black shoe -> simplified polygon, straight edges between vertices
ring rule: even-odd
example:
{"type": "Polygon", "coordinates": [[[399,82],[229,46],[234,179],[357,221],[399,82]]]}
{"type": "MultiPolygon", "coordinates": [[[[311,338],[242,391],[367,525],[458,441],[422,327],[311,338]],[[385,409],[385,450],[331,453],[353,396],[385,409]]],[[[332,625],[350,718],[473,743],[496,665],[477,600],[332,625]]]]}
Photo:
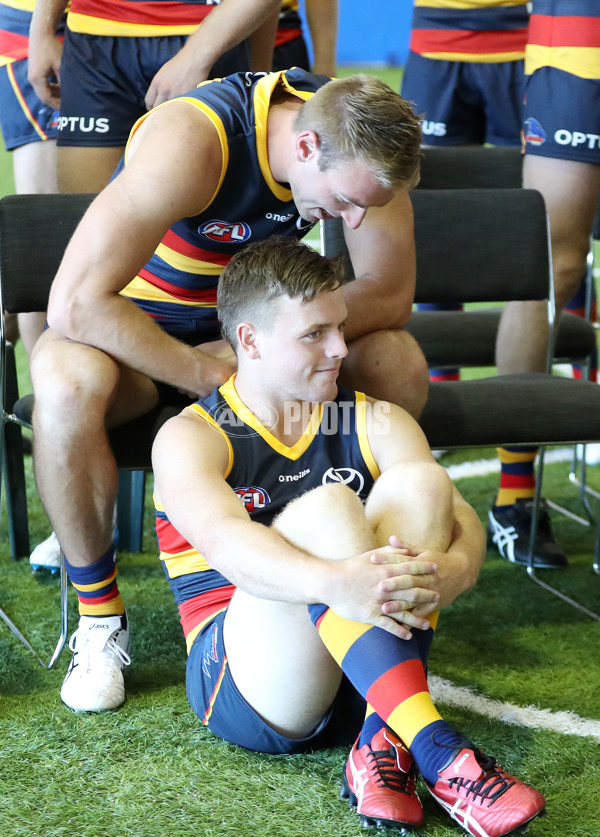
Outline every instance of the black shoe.
{"type": "MultiPolygon", "coordinates": [[[[488,513],[488,546],[496,546],[501,556],[514,563],[528,566],[528,554],[533,506],[533,499],[519,499],[513,505],[503,506],[494,506],[488,513]]],[[[543,499],[540,504],[537,532],[535,541],[533,565],[535,569],[555,569],[567,566],[567,559],[562,549],[556,541],[552,532],[551,524],[545,501],[543,499]]]]}

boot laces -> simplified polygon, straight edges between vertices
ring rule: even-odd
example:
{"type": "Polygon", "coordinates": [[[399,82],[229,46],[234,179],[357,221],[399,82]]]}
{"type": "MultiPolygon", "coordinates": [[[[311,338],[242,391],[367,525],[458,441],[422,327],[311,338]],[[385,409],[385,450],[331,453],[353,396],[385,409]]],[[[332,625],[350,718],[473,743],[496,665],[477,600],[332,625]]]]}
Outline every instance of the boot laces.
{"type": "Polygon", "coordinates": [[[488,808],[492,805],[516,783],[496,764],[495,759],[475,750],[475,756],[483,771],[483,775],[477,780],[466,779],[462,777],[453,778],[449,780],[450,786],[455,785],[459,788],[464,790],[466,798],[479,796],[482,802],[488,800],[488,808]]]}
{"type": "Polygon", "coordinates": [[[371,750],[368,755],[371,761],[372,768],[377,777],[375,781],[378,786],[409,795],[412,793],[412,777],[410,773],[406,773],[399,769],[397,765],[394,748],[383,750],[371,750]]]}

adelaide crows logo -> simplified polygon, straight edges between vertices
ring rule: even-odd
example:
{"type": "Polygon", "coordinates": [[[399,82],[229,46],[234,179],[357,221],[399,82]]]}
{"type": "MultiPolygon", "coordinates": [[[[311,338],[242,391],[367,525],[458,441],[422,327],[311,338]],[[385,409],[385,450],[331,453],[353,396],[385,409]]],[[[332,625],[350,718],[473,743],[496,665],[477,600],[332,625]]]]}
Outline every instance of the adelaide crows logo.
{"type": "Polygon", "coordinates": [[[236,222],[230,223],[217,220],[211,220],[201,225],[198,229],[198,233],[208,238],[213,241],[224,243],[238,244],[247,241],[251,236],[251,231],[249,225],[244,222],[236,222]]]}
{"type": "Polygon", "coordinates": [[[324,474],[322,480],[323,485],[332,483],[336,483],[346,485],[359,495],[364,486],[364,478],[362,474],[355,469],[347,467],[339,468],[330,467],[324,474]]]}

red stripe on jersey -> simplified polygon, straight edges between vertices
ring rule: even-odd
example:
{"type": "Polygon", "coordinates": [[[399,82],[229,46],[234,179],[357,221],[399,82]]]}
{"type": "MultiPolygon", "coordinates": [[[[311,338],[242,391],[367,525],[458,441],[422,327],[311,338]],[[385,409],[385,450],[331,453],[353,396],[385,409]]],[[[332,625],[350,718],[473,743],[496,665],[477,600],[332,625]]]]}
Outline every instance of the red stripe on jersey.
{"type": "Polygon", "coordinates": [[[533,14],[530,19],[529,32],[529,44],[550,47],[593,47],[600,48],[600,17],[572,16],[557,16],[533,14]]]}
{"type": "Polygon", "coordinates": [[[160,278],[145,268],[140,271],[138,275],[155,287],[160,289],[173,296],[179,300],[193,302],[200,302],[216,306],[217,296],[217,292],[216,288],[211,288],[203,290],[196,290],[186,289],[160,278]]]}
{"type": "Polygon", "coordinates": [[[302,35],[302,31],[300,27],[294,28],[281,28],[277,30],[274,47],[277,47],[287,43],[301,36],[302,35]]]}
{"type": "Polygon", "coordinates": [[[28,42],[28,37],[25,35],[20,35],[4,30],[0,30],[0,54],[15,59],[27,56],[28,42]]]}
{"type": "Polygon", "coordinates": [[[171,230],[169,230],[162,239],[161,243],[173,250],[185,256],[196,260],[208,262],[212,264],[224,266],[230,261],[232,255],[217,253],[200,248],[192,244],[171,230]]]}
{"type": "Polygon", "coordinates": [[[431,29],[413,29],[410,46],[413,51],[419,54],[445,52],[478,55],[519,52],[524,52],[527,40],[527,29],[483,31],[431,29]]]}
{"type": "Polygon", "coordinates": [[[215,7],[201,4],[177,2],[173,0],[72,0],[70,10],[74,13],[107,20],[151,26],[162,26],[195,25],[201,22],[215,7]]]}
{"type": "Polygon", "coordinates": [[[192,548],[189,543],[176,529],[169,521],[156,517],[156,531],[160,550],[171,555],[176,555],[181,552],[189,550],[192,548]]]}
{"type": "Polygon", "coordinates": [[[190,632],[202,622],[208,619],[215,613],[226,607],[229,603],[236,588],[232,585],[225,585],[217,589],[206,592],[182,602],[179,606],[180,620],[186,638],[190,632]]]}
{"type": "Polygon", "coordinates": [[[420,692],[428,692],[426,676],[420,659],[411,659],[396,665],[379,677],[367,691],[366,700],[372,706],[377,707],[377,714],[386,720],[394,709],[407,699],[420,692]]]}

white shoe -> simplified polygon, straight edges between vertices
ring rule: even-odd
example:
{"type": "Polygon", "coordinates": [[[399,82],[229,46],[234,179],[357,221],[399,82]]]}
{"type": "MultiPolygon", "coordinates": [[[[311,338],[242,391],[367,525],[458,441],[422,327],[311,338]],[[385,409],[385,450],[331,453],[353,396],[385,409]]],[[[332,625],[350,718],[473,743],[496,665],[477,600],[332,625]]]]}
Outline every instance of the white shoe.
{"type": "Polygon", "coordinates": [[[125,700],[123,665],[130,665],[129,648],[129,634],[126,613],[121,616],[98,617],[80,616],[78,629],[72,635],[69,644],[70,649],[74,652],[60,694],[61,700],[69,707],[77,712],[101,712],[119,707],[125,700]]]}
{"type": "Polygon", "coordinates": [[[35,547],[30,556],[30,563],[33,571],[43,570],[47,570],[54,574],[58,574],[60,567],[60,545],[54,530],[49,537],[35,547]]]}

